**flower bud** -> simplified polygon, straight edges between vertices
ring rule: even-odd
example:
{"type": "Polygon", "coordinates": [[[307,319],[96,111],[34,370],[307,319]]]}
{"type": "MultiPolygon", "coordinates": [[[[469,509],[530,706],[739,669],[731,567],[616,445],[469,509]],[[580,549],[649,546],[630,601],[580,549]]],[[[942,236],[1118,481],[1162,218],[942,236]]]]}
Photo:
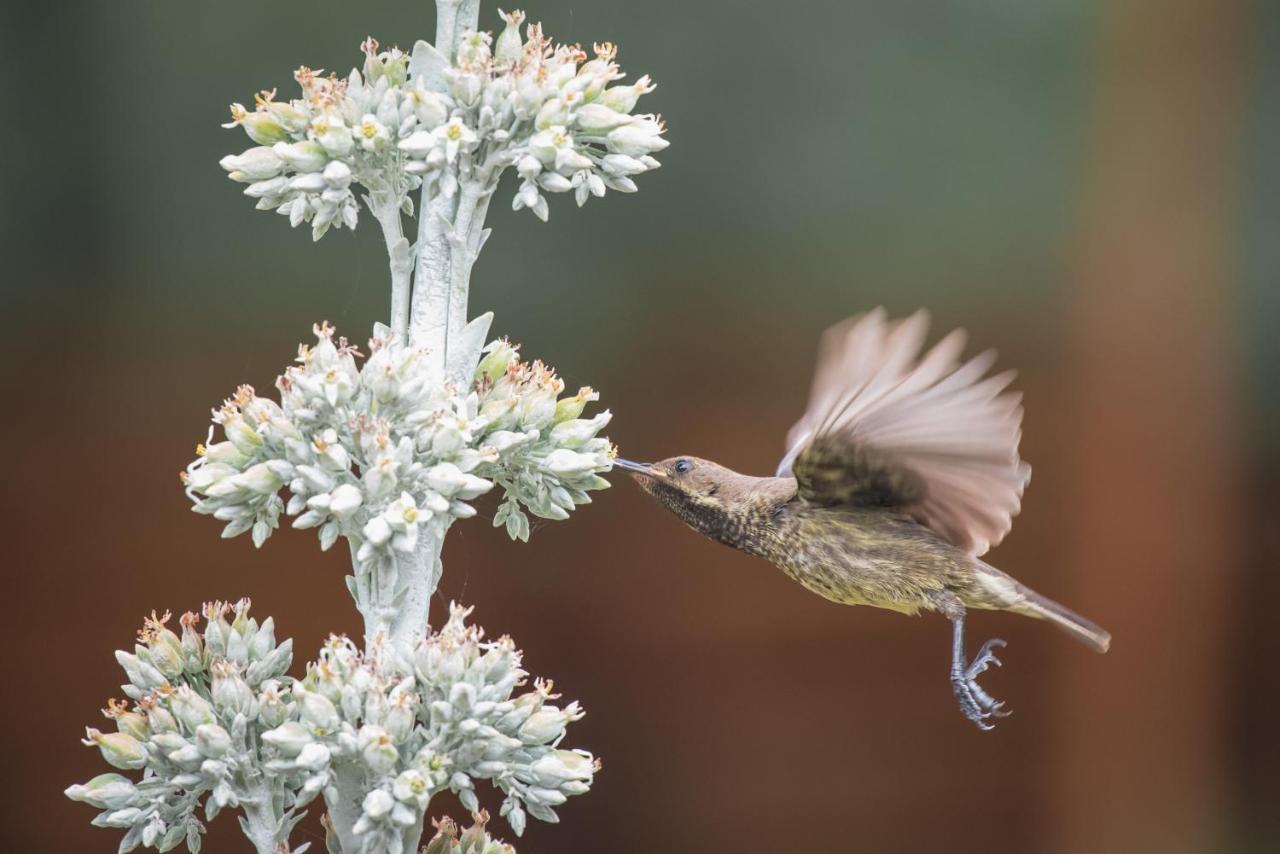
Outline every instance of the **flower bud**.
{"type": "Polygon", "coordinates": [[[240,668],[225,659],[213,662],[211,694],[215,709],[229,720],[238,714],[252,715],[255,697],[251,688],[241,675],[240,668]]]}
{"type": "Polygon", "coordinates": [[[411,695],[402,695],[392,701],[384,719],[384,726],[391,739],[398,744],[404,742],[412,732],[415,722],[415,717],[411,695]]]}
{"type": "Polygon", "coordinates": [[[414,114],[418,121],[424,128],[433,129],[442,124],[448,119],[449,109],[448,102],[442,94],[421,89],[416,89],[410,94],[414,101],[414,114]]]}
{"type": "Polygon", "coordinates": [[[304,130],[309,119],[308,115],[291,104],[286,102],[271,101],[266,104],[266,109],[287,132],[298,133],[304,130]]]}
{"type": "Polygon", "coordinates": [[[546,744],[558,738],[564,733],[567,722],[567,717],[561,710],[551,708],[539,709],[519,728],[519,737],[527,744],[546,744]]]}
{"type": "Polygon", "coordinates": [[[586,403],[599,400],[599,394],[589,387],[584,386],[572,397],[557,401],[553,422],[557,424],[573,419],[577,419],[584,410],[586,403]]]}
{"type": "Polygon", "coordinates": [[[385,519],[380,516],[372,519],[365,525],[362,531],[363,535],[368,543],[376,547],[384,544],[392,537],[392,531],[390,526],[385,519]]]}
{"type": "Polygon", "coordinates": [[[362,804],[364,814],[371,820],[379,820],[387,815],[393,807],[395,802],[391,794],[381,789],[375,789],[366,796],[362,804]]]}
{"type": "Polygon", "coordinates": [[[327,189],[327,184],[322,174],[316,173],[300,173],[289,179],[287,189],[302,193],[319,193],[327,189]]]}
{"type": "Polygon", "coordinates": [[[395,768],[398,761],[398,752],[390,737],[382,727],[371,725],[365,725],[359,731],[359,745],[362,758],[371,773],[377,776],[385,775],[395,768]]]}
{"type": "Polygon", "coordinates": [[[548,455],[542,465],[545,470],[561,477],[573,477],[593,472],[596,468],[596,458],[591,455],[581,453],[564,448],[558,448],[548,455]]]}
{"type": "Polygon", "coordinates": [[[271,149],[276,156],[298,172],[305,173],[319,172],[325,168],[329,160],[324,148],[319,143],[309,140],[305,140],[294,143],[277,143],[271,149]]]}
{"type": "Polygon", "coordinates": [[[175,679],[183,673],[186,665],[186,658],[180,639],[169,629],[160,629],[149,642],[152,663],[169,679],[175,679]]]}
{"type": "Polygon", "coordinates": [[[488,344],[485,349],[486,354],[477,367],[476,380],[483,378],[493,384],[505,374],[509,366],[517,355],[517,349],[507,339],[503,338],[488,344]]]}
{"type": "Polygon", "coordinates": [[[267,463],[263,462],[254,465],[232,479],[235,486],[261,495],[270,495],[276,493],[283,484],[282,480],[271,468],[267,463]]]}
{"type": "Polygon", "coordinates": [[[400,142],[397,146],[411,157],[420,159],[425,157],[436,147],[436,139],[433,133],[425,130],[418,130],[400,142]]]}
{"type": "Polygon", "coordinates": [[[519,28],[525,19],[525,14],[519,10],[508,13],[500,11],[500,16],[507,22],[503,32],[499,35],[494,48],[494,58],[500,64],[513,64],[519,62],[523,54],[524,48],[519,28]]]}
{"type": "Polygon", "coordinates": [[[219,160],[219,165],[227,171],[231,179],[243,183],[250,183],[275,177],[283,170],[284,163],[271,147],[259,146],[247,150],[239,155],[229,155],[219,160]]]}
{"type": "Polygon", "coordinates": [[[361,506],[363,500],[363,496],[359,488],[350,484],[343,484],[334,489],[330,495],[329,510],[336,517],[343,518],[349,515],[361,506]]]}
{"type": "Polygon", "coordinates": [[[231,741],[230,736],[224,728],[216,724],[205,724],[198,727],[195,732],[196,746],[202,755],[213,758],[219,758],[226,754],[231,748],[231,741]]]}
{"type": "Polygon", "coordinates": [[[545,787],[558,787],[562,782],[591,780],[596,768],[591,757],[580,752],[564,750],[554,750],[535,761],[530,769],[545,787]]]}
{"type": "Polygon", "coordinates": [[[289,707],[281,693],[279,682],[274,679],[269,679],[262,684],[258,699],[258,717],[264,726],[274,728],[284,723],[289,718],[289,707]]]}
{"type": "Polygon", "coordinates": [[[318,734],[325,734],[335,731],[340,725],[340,718],[336,708],[331,700],[317,692],[304,690],[299,699],[300,713],[303,720],[311,725],[318,734]]]}
{"type": "Polygon", "coordinates": [[[140,769],[146,764],[146,753],[143,744],[128,733],[120,732],[105,734],[94,728],[87,728],[84,744],[98,746],[104,759],[114,767],[122,769],[140,769]]]}
{"type": "Polygon", "coordinates": [[[623,154],[606,154],[602,159],[602,168],[607,175],[624,177],[639,174],[648,171],[649,167],[640,160],[623,154]]]}
{"type": "Polygon", "coordinates": [[[245,113],[239,123],[251,140],[262,146],[268,146],[287,138],[288,134],[274,113],[262,110],[258,110],[253,113],[245,113]]]}
{"type": "Polygon", "coordinates": [[[631,122],[631,117],[626,114],[615,110],[601,103],[593,103],[580,106],[575,113],[574,120],[576,125],[584,131],[597,134],[607,132],[631,122]]]}
{"type": "Polygon", "coordinates": [[[174,716],[188,732],[192,732],[201,725],[215,722],[214,710],[210,703],[185,684],[177,688],[170,698],[169,705],[174,716]]]}
{"type": "Polygon", "coordinates": [[[149,691],[167,684],[167,681],[157,668],[134,655],[122,651],[118,651],[114,654],[118,662],[125,671],[127,677],[132,684],[143,691],[149,691]]]}
{"type": "Polygon", "coordinates": [[[145,741],[152,733],[146,716],[136,711],[122,711],[113,716],[119,731],[126,733],[141,741],[145,741]]]}
{"type": "Polygon", "coordinates": [[[126,805],[135,792],[135,786],[131,781],[121,775],[113,773],[106,773],[93,778],[86,783],[73,785],[65,790],[66,796],[73,800],[86,803],[100,809],[119,809],[126,805]]]}
{"type": "Polygon", "coordinates": [[[611,151],[635,157],[662,150],[668,146],[669,142],[661,136],[662,126],[657,120],[650,118],[641,118],[610,131],[606,137],[611,151]]]}
{"type": "MultiPolygon", "coordinates": [[[[203,669],[204,663],[204,644],[203,639],[196,627],[199,620],[199,616],[192,612],[187,612],[181,617],[182,633],[181,642],[187,670],[194,673],[203,669]]],[[[219,443],[226,445],[230,446],[230,443],[219,443]]]]}
{"type": "Polygon", "coordinates": [[[274,633],[274,618],[268,617],[260,626],[256,632],[249,638],[249,648],[248,652],[251,659],[262,659],[276,649],[274,633]]]}
{"type": "Polygon", "coordinates": [[[350,167],[342,161],[335,160],[329,162],[323,169],[322,176],[329,187],[335,189],[345,189],[351,184],[352,174],[350,167]]]}
{"type": "Polygon", "coordinates": [[[305,747],[313,742],[313,738],[304,725],[296,721],[288,721],[276,727],[263,733],[261,737],[262,741],[276,749],[283,755],[290,758],[297,757],[305,747]]]}

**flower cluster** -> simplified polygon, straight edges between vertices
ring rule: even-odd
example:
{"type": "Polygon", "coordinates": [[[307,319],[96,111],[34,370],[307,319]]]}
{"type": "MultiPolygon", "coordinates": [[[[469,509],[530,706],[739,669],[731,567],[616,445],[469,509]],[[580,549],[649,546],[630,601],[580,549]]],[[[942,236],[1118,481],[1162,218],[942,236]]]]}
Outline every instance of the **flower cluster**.
{"type": "Polygon", "coordinates": [[[458,826],[448,817],[433,822],[436,832],[424,849],[423,854],[514,854],[515,848],[492,838],[486,833],[485,827],[489,819],[488,813],[483,810],[472,815],[473,825],[463,830],[459,838],[458,826]]]}
{"type": "MultiPolygon", "coordinates": [[[[248,599],[230,607],[220,602],[205,606],[206,628],[198,632],[196,614],[183,616],[181,638],[165,626],[168,615],[148,620],[134,653],[116,653],[129,681],[124,690],[134,703],[111,701],[104,713],[116,723],[116,733],[89,728],[85,744],[97,746],[108,763],[121,770],[142,770],[140,781],[111,772],[65,790],[68,796],[103,810],[94,824],[127,829],[121,851],[142,845],[168,851],[183,842],[198,852],[205,827],[196,811],[204,801],[203,819],[212,819],[224,807],[241,807],[247,826],[287,852],[287,838],[309,802],[322,792],[331,807],[343,797],[342,786],[354,784],[361,815],[352,828],[362,851],[402,852],[405,838],[417,839],[431,797],[452,790],[469,810],[479,812],[476,780],[489,780],[506,795],[500,812],[519,836],[529,816],[556,822],[555,806],[589,789],[600,763],[585,751],[559,749],[568,724],[584,714],[577,703],[559,706],[549,684],[536,680],[532,689],[512,696],[527,681],[520,653],[509,638],[486,642],[480,629],[464,623],[470,611],[454,605],[443,629],[422,639],[407,658],[377,637],[363,654],[347,638],[331,637],[300,681],[284,675],[291,661],[291,641],[276,645],[271,619],[259,624],[249,616],[248,599]]],[[[478,828],[463,833],[463,850],[487,854],[511,850],[488,841],[478,815],[478,828]]],[[[439,824],[437,839],[457,850],[454,834],[439,824]]]]}
{"type": "Polygon", "coordinates": [[[229,127],[240,126],[257,145],[220,161],[232,179],[248,185],[244,193],[258,200],[257,207],[287,215],[293,225],[310,221],[316,240],[331,226],[355,227],[358,212],[352,183],[362,184],[373,198],[412,212],[408,194],[426,181],[429,191],[450,197],[469,179],[491,191],[504,168],[515,165],[523,181],[513,203],[516,209],[528,208],[545,221],[548,211],[542,192],[574,192],[578,205],[609,190],[634,192],[634,176],[660,166],[652,155],[667,146],[659,117],[633,113],[638,98],[654,88],[647,75],[624,86],[613,44],[596,45],[593,60],[577,45],[553,45],[538,24],[530,24],[522,37],[523,12],[504,14],[506,28],[495,40],[486,32],[465,33],[451,62],[427,42],[419,40],[410,55],[396,49],[382,51],[371,37],[362,46],[365,64],[342,79],[303,67],[294,74],[303,96],[289,101],[276,101],[275,90],[259,93],[254,111],[234,103],[229,127]]]}
{"type": "Polygon", "coordinates": [[[165,851],[185,842],[190,851],[199,851],[204,826],[196,811],[204,801],[203,819],[213,819],[223,807],[243,807],[252,824],[265,803],[279,803],[279,814],[272,813],[264,831],[281,842],[303,814],[299,810],[319,792],[326,781],[301,767],[280,775],[266,770],[270,756],[261,754],[263,732],[283,722],[292,715],[292,704],[286,700],[292,642],[276,643],[271,618],[260,624],[249,616],[249,600],[242,600],[233,607],[220,602],[205,605],[206,628],[198,632],[199,616],[189,612],[181,618],[182,637],[166,627],[169,614],[147,620],[133,653],[119,651],[115,654],[129,681],[122,688],[133,703],[111,700],[103,713],[115,723],[115,733],[88,728],[85,744],[99,747],[105,761],[118,769],[144,772],[137,782],[112,772],[65,790],[68,796],[103,810],[93,824],[127,830],[119,850],[126,851],[141,845],[165,851]]]}
{"type": "Polygon", "coordinates": [[[610,442],[596,435],[610,420],[608,411],[591,418],[577,417],[597,395],[588,388],[562,400],[563,382],[542,363],[524,364],[505,340],[490,344],[469,388],[431,382],[424,349],[404,346],[382,326],[376,327],[368,360],[358,366],[358,351],[324,324],[316,326],[317,345],[301,347],[298,363],[279,378],[280,403],[259,396],[244,386],[213,415],[224,439],[198,448],[198,456],[182,475],[196,511],[225,521],[224,537],[250,531],[258,546],[278,527],[280,514],[294,515],[293,527],[317,529],[322,548],[328,549],[340,535],[349,539],[361,564],[380,564],[398,553],[413,553],[424,525],[439,535],[454,520],[476,514],[469,502],[498,485],[507,494],[494,524],[505,524],[512,536],[527,540],[529,529],[525,509],[542,518],[562,519],[593,490],[609,486],[600,475],[613,465],[610,442]]]}
{"type": "Polygon", "coordinates": [[[528,675],[521,667],[521,654],[508,637],[487,643],[481,630],[464,624],[470,610],[452,605],[449,620],[438,633],[427,636],[405,661],[376,639],[363,654],[346,638],[332,637],[304,678],[292,688],[301,716],[263,735],[264,740],[308,768],[314,756],[324,755],[333,774],[353,767],[360,782],[362,814],[353,829],[365,850],[398,851],[405,829],[420,826],[428,803],[437,792],[453,791],[470,811],[480,810],[474,782],[487,779],[506,794],[501,812],[518,836],[523,833],[528,815],[550,822],[558,821],[554,809],[570,796],[587,792],[600,765],[587,751],[559,749],[567,724],[583,716],[577,702],[558,707],[549,682],[536,681],[532,690],[512,696],[528,675]]]}

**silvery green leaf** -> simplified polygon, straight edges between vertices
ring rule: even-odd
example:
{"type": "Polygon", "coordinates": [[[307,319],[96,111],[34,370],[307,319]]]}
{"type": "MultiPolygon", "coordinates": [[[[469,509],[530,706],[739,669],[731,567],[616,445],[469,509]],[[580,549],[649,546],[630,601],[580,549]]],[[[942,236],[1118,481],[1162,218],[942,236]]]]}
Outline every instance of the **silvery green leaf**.
{"type": "Polygon", "coordinates": [[[461,331],[455,339],[449,342],[448,363],[446,367],[446,374],[449,379],[460,384],[467,384],[474,375],[487,339],[488,332],[493,319],[493,312],[487,312],[471,320],[461,331]]]}
{"type": "Polygon", "coordinates": [[[443,92],[448,90],[445,72],[450,63],[435,47],[424,40],[418,40],[414,46],[409,64],[408,79],[415,83],[420,77],[424,87],[430,91],[443,92]]]}
{"type": "Polygon", "coordinates": [[[144,825],[134,825],[125,835],[122,839],[119,846],[118,851],[122,854],[136,849],[141,842],[144,825]]]}

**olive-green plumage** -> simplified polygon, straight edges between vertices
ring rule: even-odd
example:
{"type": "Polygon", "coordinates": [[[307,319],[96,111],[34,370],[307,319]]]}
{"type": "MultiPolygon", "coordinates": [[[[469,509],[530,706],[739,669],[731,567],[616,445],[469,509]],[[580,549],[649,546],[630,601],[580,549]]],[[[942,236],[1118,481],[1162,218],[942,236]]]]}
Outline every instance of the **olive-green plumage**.
{"type": "Polygon", "coordinates": [[[688,456],[666,460],[634,473],[636,482],[694,529],[722,543],[768,560],[809,590],[839,604],[874,606],[913,615],[921,610],[947,612],[953,595],[965,608],[1005,610],[1027,616],[1053,619],[1071,635],[1101,652],[1106,650],[1110,636],[1097,626],[1020,584],[1008,575],[948,543],[931,530],[893,507],[849,504],[821,505],[799,496],[796,478],[744,476],[710,461],[688,456]]]}
{"type": "Polygon", "coordinates": [[[837,603],[880,607],[912,615],[922,610],[943,613],[953,624],[952,685],[965,714],[981,728],[991,729],[990,719],[1007,713],[976,684],[976,677],[997,660],[990,650],[1004,641],[989,641],[970,664],[964,664],[963,629],[967,608],[1002,610],[1049,621],[1098,652],[1106,652],[1111,638],[1105,630],[1030,589],[980,558],[1007,533],[1031,471],[1017,456],[1021,417],[1020,397],[1005,390],[1013,375],[985,376],[995,354],[957,362],[963,339],[954,332],[922,357],[920,353],[926,322],[923,312],[891,325],[880,311],[849,320],[827,332],[808,410],[788,436],[788,451],[776,477],[745,476],[708,460],[683,455],[650,465],[616,460],[644,489],[694,529],[722,543],[768,560],[809,590],[837,603]]]}

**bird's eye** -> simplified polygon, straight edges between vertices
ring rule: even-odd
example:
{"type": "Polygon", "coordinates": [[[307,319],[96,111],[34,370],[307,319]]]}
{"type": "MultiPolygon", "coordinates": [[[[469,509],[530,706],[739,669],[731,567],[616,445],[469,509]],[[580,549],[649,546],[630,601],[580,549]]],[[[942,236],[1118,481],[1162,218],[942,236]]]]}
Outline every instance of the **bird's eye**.
{"type": "Polygon", "coordinates": [[[674,471],[678,474],[684,474],[690,471],[692,467],[692,463],[688,460],[684,458],[677,460],[674,466],[674,471]]]}

